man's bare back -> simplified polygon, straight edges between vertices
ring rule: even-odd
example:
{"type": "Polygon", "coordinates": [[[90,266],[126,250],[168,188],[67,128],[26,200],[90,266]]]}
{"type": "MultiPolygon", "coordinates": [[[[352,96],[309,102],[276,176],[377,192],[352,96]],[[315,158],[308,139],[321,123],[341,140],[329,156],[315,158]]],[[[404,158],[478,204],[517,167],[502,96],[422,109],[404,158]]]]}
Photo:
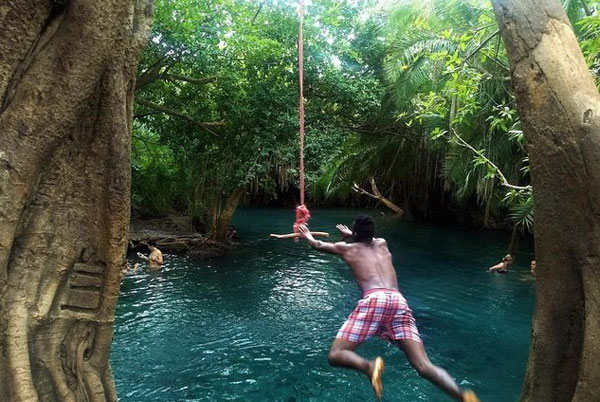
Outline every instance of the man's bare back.
{"type": "Polygon", "coordinates": [[[388,249],[386,240],[381,238],[374,238],[371,243],[356,243],[346,244],[346,247],[342,247],[343,253],[341,256],[350,267],[357,282],[363,292],[377,288],[393,289],[398,290],[398,285],[396,273],[392,261],[392,256],[388,249]]]}
{"type": "MultiPolygon", "coordinates": [[[[369,242],[346,243],[346,242],[329,243],[316,240],[311,236],[307,226],[303,226],[298,229],[304,238],[305,237],[311,246],[320,251],[341,256],[350,267],[357,282],[363,292],[373,289],[380,288],[394,289],[398,291],[398,285],[396,273],[392,261],[392,256],[388,249],[386,240],[381,238],[374,238],[369,242]]],[[[343,237],[347,238],[352,236],[352,231],[344,225],[336,225],[343,237]]]]}

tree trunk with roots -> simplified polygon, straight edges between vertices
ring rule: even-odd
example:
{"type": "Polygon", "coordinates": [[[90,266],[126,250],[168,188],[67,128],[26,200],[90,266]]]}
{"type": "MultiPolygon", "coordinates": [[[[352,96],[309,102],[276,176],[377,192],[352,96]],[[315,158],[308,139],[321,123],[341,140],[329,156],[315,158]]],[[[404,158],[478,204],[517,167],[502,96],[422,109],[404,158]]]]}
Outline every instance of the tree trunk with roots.
{"type": "Polygon", "coordinates": [[[600,111],[600,97],[567,18],[558,0],[494,0],[493,5],[507,49],[518,108],[527,140],[532,169],[532,181],[535,192],[534,207],[536,220],[535,237],[537,268],[537,301],[532,330],[532,341],[522,401],[539,402],[585,402],[600,401],[600,111]]]}
{"type": "Polygon", "coordinates": [[[151,14],[151,0],[13,0],[0,3],[0,357],[0,401],[116,401],[116,393],[108,360],[113,331],[113,321],[127,241],[130,183],[130,141],[134,80],[138,57],[147,37],[151,14]]]}

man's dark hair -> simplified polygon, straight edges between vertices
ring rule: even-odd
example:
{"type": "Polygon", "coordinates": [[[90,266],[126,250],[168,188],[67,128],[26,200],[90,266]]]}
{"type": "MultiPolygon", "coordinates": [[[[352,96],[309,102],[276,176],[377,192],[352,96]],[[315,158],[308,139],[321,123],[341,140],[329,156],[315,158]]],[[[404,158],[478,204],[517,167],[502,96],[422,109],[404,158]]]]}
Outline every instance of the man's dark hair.
{"type": "Polygon", "coordinates": [[[148,243],[147,244],[153,247],[156,247],[156,241],[154,240],[150,240],[146,242],[148,243]]]}
{"type": "Polygon", "coordinates": [[[371,217],[367,215],[358,215],[355,220],[352,228],[354,241],[359,242],[371,242],[375,234],[375,225],[371,217]]]}

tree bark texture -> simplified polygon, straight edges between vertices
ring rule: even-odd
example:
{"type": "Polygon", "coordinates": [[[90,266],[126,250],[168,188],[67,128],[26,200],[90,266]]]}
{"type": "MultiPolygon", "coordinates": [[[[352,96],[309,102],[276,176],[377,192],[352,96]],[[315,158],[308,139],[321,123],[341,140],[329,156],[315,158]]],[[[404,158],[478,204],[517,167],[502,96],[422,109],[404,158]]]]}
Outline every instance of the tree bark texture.
{"type": "Polygon", "coordinates": [[[536,220],[535,237],[537,268],[537,301],[532,328],[532,341],[522,401],[541,402],[561,401],[584,402],[600,401],[600,98],[568,20],[558,0],[494,0],[493,5],[507,49],[518,108],[527,141],[531,164],[532,183],[535,190],[534,208],[536,220]]]}
{"type": "Polygon", "coordinates": [[[138,58],[148,33],[152,9],[151,0],[4,0],[0,5],[0,401],[116,401],[116,394],[108,359],[129,223],[130,163],[130,143],[134,81],[138,58]]]}

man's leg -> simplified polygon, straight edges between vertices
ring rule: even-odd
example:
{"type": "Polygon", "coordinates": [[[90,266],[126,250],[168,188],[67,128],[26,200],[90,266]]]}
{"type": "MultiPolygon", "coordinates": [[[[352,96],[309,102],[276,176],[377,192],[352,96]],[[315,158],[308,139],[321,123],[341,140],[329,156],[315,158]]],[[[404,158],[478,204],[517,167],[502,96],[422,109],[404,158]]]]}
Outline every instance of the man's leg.
{"type": "Polygon", "coordinates": [[[435,385],[454,398],[459,401],[463,401],[462,391],[448,373],[443,369],[432,364],[426,353],[422,343],[412,340],[396,340],[395,343],[402,349],[410,363],[420,376],[428,380],[435,385]]]}
{"type": "Polygon", "coordinates": [[[329,363],[334,366],[340,366],[354,369],[363,373],[368,377],[372,385],[377,398],[381,399],[382,390],[381,375],[384,369],[383,359],[379,357],[373,361],[369,361],[359,356],[354,351],[361,343],[337,338],[332,345],[328,357],[329,363]]]}
{"type": "Polygon", "coordinates": [[[362,344],[342,339],[335,339],[331,347],[328,357],[329,363],[333,366],[338,366],[350,368],[363,372],[366,375],[370,377],[373,362],[370,362],[357,354],[353,351],[362,344]]]}

